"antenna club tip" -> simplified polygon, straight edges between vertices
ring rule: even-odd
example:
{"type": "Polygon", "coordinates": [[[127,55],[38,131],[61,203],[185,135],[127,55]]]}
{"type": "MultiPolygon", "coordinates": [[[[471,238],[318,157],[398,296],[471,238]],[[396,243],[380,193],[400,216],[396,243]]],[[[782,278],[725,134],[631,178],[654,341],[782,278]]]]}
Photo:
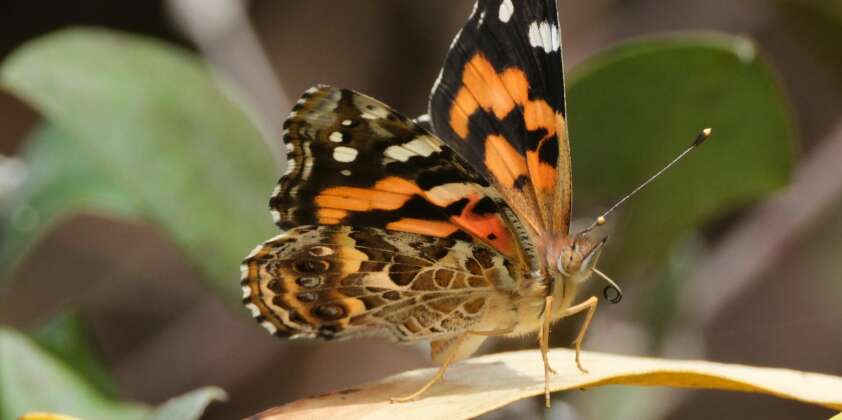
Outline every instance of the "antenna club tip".
{"type": "Polygon", "coordinates": [[[695,147],[699,146],[707,140],[712,134],[712,129],[710,128],[705,128],[705,129],[701,131],[701,132],[694,141],[691,147],[695,147]]]}
{"type": "Polygon", "coordinates": [[[596,220],[596,224],[599,226],[601,226],[605,224],[606,222],[606,218],[603,216],[599,216],[596,220]]]}

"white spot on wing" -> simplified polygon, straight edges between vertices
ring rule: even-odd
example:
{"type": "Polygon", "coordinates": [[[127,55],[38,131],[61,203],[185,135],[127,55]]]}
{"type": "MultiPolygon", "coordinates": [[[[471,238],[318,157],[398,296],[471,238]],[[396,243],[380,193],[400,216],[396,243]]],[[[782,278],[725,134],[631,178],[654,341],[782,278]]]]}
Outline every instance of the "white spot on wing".
{"type": "Polygon", "coordinates": [[[260,316],[260,311],[258,307],[254,304],[253,303],[249,303],[244,306],[247,308],[251,311],[253,317],[257,317],[260,316]]]}
{"type": "Polygon", "coordinates": [[[354,121],[347,119],[341,122],[342,125],[347,127],[352,125],[354,121]]]}
{"type": "Polygon", "coordinates": [[[478,187],[472,183],[449,183],[443,185],[437,186],[426,192],[425,197],[438,206],[446,207],[453,203],[462,199],[478,193],[478,187]]]}
{"type": "Polygon", "coordinates": [[[330,134],[329,139],[331,142],[340,143],[344,140],[344,137],[342,133],[338,131],[335,131],[330,134]]]}
{"type": "Polygon", "coordinates": [[[400,161],[405,162],[413,156],[419,156],[428,157],[433,154],[441,151],[441,147],[428,136],[421,136],[401,145],[394,145],[389,147],[385,150],[384,155],[389,158],[400,161]]]}
{"type": "Polygon", "coordinates": [[[349,176],[353,173],[350,170],[344,169],[345,170],[341,170],[340,173],[345,176],[349,176]]]}
{"type": "Polygon", "coordinates": [[[369,120],[384,119],[388,118],[390,111],[375,101],[361,97],[355,97],[354,100],[356,106],[362,113],[361,117],[369,120]]]}
{"type": "Polygon", "coordinates": [[[295,160],[293,159],[289,159],[287,163],[287,167],[285,171],[284,176],[288,176],[290,174],[294,171],[296,167],[295,160]]]}
{"type": "Polygon", "coordinates": [[[514,6],[512,0],[503,0],[500,6],[499,11],[499,18],[501,22],[507,23],[511,18],[514,12],[514,6]]]}
{"type": "Polygon", "coordinates": [[[263,321],[261,324],[262,327],[267,330],[270,334],[275,334],[277,331],[277,327],[276,329],[275,325],[268,321],[263,321]]]}
{"type": "Polygon", "coordinates": [[[250,297],[251,293],[251,287],[246,285],[244,285],[242,286],[243,296],[241,297],[246,298],[250,297]]]}
{"type": "Polygon", "coordinates": [[[541,48],[547,53],[560,50],[560,38],[559,31],[555,24],[552,24],[546,21],[542,22],[534,22],[530,24],[528,33],[530,45],[535,48],[541,48]]]}
{"type": "Polygon", "coordinates": [[[276,210],[272,209],[270,211],[273,222],[277,224],[280,221],[281,217],[281,213],[276,210]]]}
{"type": "Polygon", "coordinates": [[[340,146],[335,148],[333,153],[333,157],[336,161],[345,163],[352,162],[357,158],[358,152],[356,149],[344,146],[340,146]]]}
{"type": "Polygon", "coordinates": [[[385,150],[384,155],[388,158],[403,162],[408,161],[414,154],[409,150],[405,148],[401,145],[394,145],[390,146],[385,150]]]}
{"type": "MultiPolygon", "coordinates": [[[[305,180],[309,179],[310,174],[312,170],[313,164],[313,160],[312,153],[309,142],[302,144],[302,147],[304,154],[302,174],[302,179],[305,180]]],[[[300,184],[295,187],[296,191],[300,184]]]]}

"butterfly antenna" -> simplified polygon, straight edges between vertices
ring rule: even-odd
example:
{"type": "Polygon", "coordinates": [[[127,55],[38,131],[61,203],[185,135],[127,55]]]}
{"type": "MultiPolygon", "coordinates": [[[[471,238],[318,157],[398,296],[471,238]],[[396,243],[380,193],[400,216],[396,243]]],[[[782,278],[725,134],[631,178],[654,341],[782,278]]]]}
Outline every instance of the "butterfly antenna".
{"type": "Polygon", "coordinates": [[[592,271],[599,276],[609,283],[608,287],[607,285],[603,291],[603,296],[609,301],[613,304],[619,303],[622,299],[623,295],[622,290],[618,284],[609,277],[597,269],[592,267],[592,271]],[[609,296],[609,291],[614,290],[616,294],[613,298],[609,296]]]}
{"type": "Polygon", "coordinates": [[[598,226],[605,225],[607,216],[620,206],[626,201],[648,185],[665,172],[680,161],[688,154],[706,141],[711,136],[712,132],[711,128],[706,128],[700,132],[690,146],[681,153],[673,160],[663,168],[648,179],[620,200],[601,215],[584,231],[589,231],[598,226]]]}

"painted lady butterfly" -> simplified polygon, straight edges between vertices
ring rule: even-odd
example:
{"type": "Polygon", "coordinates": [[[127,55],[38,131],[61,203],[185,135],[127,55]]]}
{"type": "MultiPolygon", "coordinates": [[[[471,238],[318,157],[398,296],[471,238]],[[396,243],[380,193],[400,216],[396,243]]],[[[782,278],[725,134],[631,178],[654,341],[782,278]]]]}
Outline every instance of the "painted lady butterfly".
{"type": "Polygon", "coordinates": [[[537,331],[545,368],[545,382],[552,371],[547,362],[549,325],[553,321],[585,311],[587,316],[575,341],[577,367],[584,373],[578,353],[598,301],[595,296],[573,304],[578,288],[593,272],[605,240],[592,238],[587,230],[571,236],[571,160],[566,127],[561,45],[555,0],[478,0],[471,17],[454,40],[432,92],[428,115],[414,122],[376,100],[352,91],[328,86],[311,87],[298,101],[285,124],[284,138],[289,156],[288,168],[269,201],[274,220],[285,232],[257,247],[242,263],[244,303],[265,328],[279,337],[337,339],[380,334],[401,342],[431,340],[432,359],[442,365],[437,375],[419,391],[396,401],[416,399],[443,375],[449,363],[470,356],[488,336],[519,336],[537,331]]]}

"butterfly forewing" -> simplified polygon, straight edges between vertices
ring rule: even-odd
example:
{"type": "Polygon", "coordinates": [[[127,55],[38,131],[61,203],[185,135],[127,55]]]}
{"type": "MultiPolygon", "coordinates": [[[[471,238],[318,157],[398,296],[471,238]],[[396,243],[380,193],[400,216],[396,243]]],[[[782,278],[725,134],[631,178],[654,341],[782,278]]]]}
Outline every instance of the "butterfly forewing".
{"type": "Polygon", "coordinates": [[[454,41],[432,92],[429,113],[434,131],[494,185],[518,215],[537,233],[549,232],[564,235],[568,234],[572,194],[570,154],[565,121],[565,103],[560,38],[555,1],[479,0],[470,18],[454,41]]]}
{"type": "Polygon", "coordinates": [[[382,103],[350,90],[321,86],[306,92],[286,122],[284,138],[288,150],[289,166],[269,204],[279,227],[288,229],[301,225],[336,225],[363,226],[485,243],[508,257],[518,256],[519,239],[502,211],[508,209],[501,196],[491,189],[485,179],[471,170],[469,165],[438,138],[382,103]]]}

